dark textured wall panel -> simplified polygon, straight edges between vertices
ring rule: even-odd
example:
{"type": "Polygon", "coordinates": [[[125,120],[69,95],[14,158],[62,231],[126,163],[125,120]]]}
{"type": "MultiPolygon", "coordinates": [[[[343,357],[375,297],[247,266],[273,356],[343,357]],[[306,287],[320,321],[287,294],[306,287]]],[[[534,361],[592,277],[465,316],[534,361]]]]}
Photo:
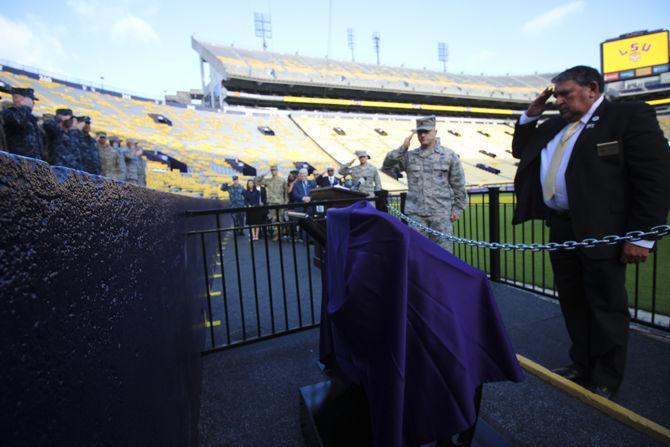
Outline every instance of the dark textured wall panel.
{"type": "Polygon", "coordinates": [[[198,246],[186,241],[186,231],[199,222],[184,217],[184,210],[214,206],[212,201],[192,199],[115,182],[0,152],[0,375],[1,445],[134,446],[183,446],[196,444],[201,374],[200,351],[204,343],[203,308],[197,276],[202,267],[198,246]]]}

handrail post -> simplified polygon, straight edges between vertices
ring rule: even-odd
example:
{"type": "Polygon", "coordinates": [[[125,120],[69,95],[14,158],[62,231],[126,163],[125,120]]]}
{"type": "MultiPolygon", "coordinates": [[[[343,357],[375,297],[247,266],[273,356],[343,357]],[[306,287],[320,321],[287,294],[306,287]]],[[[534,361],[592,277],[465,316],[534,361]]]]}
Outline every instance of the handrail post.
{"type": "MultiPolygon", "coordinates": [[[[489,205],[489,241],[492,243],[500,243],[500,187],[488,187],[489,205]]],[[[496,282],[500,282],[501,278],[500,250],[490,249],[490,280],[496,282]]]]}
{"type": "Polygon", "coordinates": [[[380,190],[375,192],[375,206],[377,210],[384,212],[388,212],[388,190],[380,190]]]}
{"type": "Polygon", "coordinates": [[[400,210],[403,214],[405,211],[405,206],[407,194],[406,192],[401,192],[400,195],[400,210]]]}

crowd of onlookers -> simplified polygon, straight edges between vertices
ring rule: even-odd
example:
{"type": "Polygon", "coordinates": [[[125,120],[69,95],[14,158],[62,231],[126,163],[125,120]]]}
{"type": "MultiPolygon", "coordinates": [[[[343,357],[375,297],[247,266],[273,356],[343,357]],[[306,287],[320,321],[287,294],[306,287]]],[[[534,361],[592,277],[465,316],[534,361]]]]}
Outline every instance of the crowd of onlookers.
{"type": "Polygon", "coordinates": [[[108,137],[105,132],[97,132],[95,139],[91,134],[92,119],[88,116],[76,116],[71,109],[63,108],[56,109],[55,114],[38,117],[33,113],[36,97],[33,88],[13,88],[8,91],[11,95],[11,102],[2,97],[2,111],[0,115],[0,150],[45,161],[55,166],[62,166],[135,184],[146,186],[146,163],[142,157],[143,151],[136,140],[126,139],[124,147],[121,139],[115,136],[108,137]]]}
{"type": "MultiPolygon", "coordinates": [[[[315,169],[310,173],[307,168],[292,170],[286,179],[279,175],[277,165],[271,165],[268,173],[247,179],[246,185],[242,185],[238,176],[232,176],[232,184],[224,183],[220,189],[229,193],[230,208],[247,208],[246,212],[237,212],[232,214],[233,224],[240,235],[245,225],[250,226],[250,237],[254,240],[258,240],[260,229],[257,225],[282,222],[288,221],[285,209],[271,209],[259,208],[268,205],[282,205],[290,203],[303,204],[309,203],[311,199],[310,192],[318,188],[339,186],[345,188],[356,190],[360,189],[352,181],[351,176],[337,177],[333,166],[328,166],[324,172],[318,173],[315,169]]],[[[275,227],[269,227],[268,231],[274,241],[280,238],[279,230],[275,231],[275,227]]],[[[288,237],[290,226],[283,226],[284,236],[288,237]]],[[[298,232],[298,241],[302,240],[304,235],[298,232]]]]}

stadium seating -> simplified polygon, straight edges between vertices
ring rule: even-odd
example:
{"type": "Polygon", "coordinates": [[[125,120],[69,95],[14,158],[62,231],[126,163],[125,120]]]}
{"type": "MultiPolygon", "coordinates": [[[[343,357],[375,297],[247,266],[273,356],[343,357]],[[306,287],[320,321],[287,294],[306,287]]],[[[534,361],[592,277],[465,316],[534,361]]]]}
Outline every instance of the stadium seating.
{"type": "MultiPolygon", "coordinates": [[[[398,147],[410,133],[415,123],[413,118],[398,116],[380,116],[345,114],[297,112],[292,114],[293,119],[327,152],[340,163],[346,163],[355,158],[354,151],[363,149],[370,153],[372,164],[380,166],[387,152],[398,147]],[[341,128],[345,134],[338,134],[334,128],[341,128]],[[375,129],[382,129],[386,135],[379,134],[375,129]]],[[[510,183],[513,179],[516,168],[516,162],[508,151],[511,147],[511,134],[512,128],[508,122],[500,121],[477,121],[458,118],[460,119],[439,119],[437,125],[441,144],[454,150],[459,154],[465,170],[467,183],[472,186],[476,185],[510,183]],[[500,170],[498,175],[488,172],[476,167],[479,162],[500,170]],[[484,150],[495,155],[495,159],[478,151],[484,150]],[[490,135],[485,136],[480,131],[490,135]],[[457,136],[448,131],[453,131],[457,136]]],[[[412,143],[412,147],[418,147],[416,136],[412,143]]]]}
{"type": "MultiPolygon", "coordinates": [[[[188,165],[188,172],[170,171],[166,164],[149,160],[147,178],[148,186],[160,190],[203,197],[227,198],[227,193],[220,191],[220,185],[237,173],[225,159],[238,159],[255,167],[260,174],[266,172],[271,164],[278,164],[280,173],[285,176],[295,167],[294,162],[307,161],[321,172],[328,164],[337,167],[354,159],[356,149],[368,150],[372,164],[380,168],[387,152],[398,147],[414,127],[414,117],[394,115],[300,111],[290,112],[243,107],[231,107],[221,112],[196,110],[192,107],[176,107],[152,101],[144,101],[98,93],[93,88],[79,89],[45,79],[38,79],[0,70],[0,81],[9,85],[33,87],[39,99],[35,111],[38,115],[52,113],[58,107],[71,107],[76,113],[93,117],[93,131],[103,130],[112,135],[138,139],[145,150],[158,150],[188,165]],[[172,126],[156,122],[149,114],[163,115],[172,122],[172,126]],[[266,126],[271,132],[260,132],[266,126]]],[[[438,118],[438,131],[441,144],[454,150],[460,156],[469,186],[510,183],[513,179],[517,162],[510,154],[513,125],[510,121],[460,118],[438,118]]],[[[405,190],[405,179],[398,181],[382,174],[384,188],[392,191],[405,190]]],[[[293,70],[308,70],[292,57],[281,62],[293,70]]],[[[666,135],[670,135],[670,115],[659,115],[659,121],[666,135]]],[[[269,52],[265,58],[277,57],[269,52]]],[[[415,138],[411,147],[418,146],[415,138]]]]}
{"type": "Polygon", "coordinates": [[[204,49],[205,57],[212,64],[223,67],[228,76],[238,78],[290,83],[327,85],[349,88],[383,89],[397,91],[479,97],[483,98],[527,100],[531,99],[545,86],[550,82],[553,74],[520,76],[499,76],[469,75],[396,67],[339,61],[334,60],[243,49],[194,40],[192,45],[204,49]]]}

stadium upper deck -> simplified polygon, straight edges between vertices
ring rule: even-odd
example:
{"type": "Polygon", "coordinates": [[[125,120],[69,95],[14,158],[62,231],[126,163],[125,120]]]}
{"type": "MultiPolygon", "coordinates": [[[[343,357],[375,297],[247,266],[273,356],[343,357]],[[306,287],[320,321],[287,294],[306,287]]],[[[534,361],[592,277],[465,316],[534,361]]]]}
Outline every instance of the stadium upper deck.
{"type": "Polygon", "coordinates": [[[526,101],[533,98],[539,90],[548,84],[553,75],[545,74],[514,76],[497,76],[469,75],[341,61],[336,60],[241,49],[233,47],[204,42],[192,38],[192,46],[201,56],[224,80],[233,79],[254,80],[269,83],[312,86],[317,85],[356,90],[383,90],[409,94],[506,100],[526,101]]]}

